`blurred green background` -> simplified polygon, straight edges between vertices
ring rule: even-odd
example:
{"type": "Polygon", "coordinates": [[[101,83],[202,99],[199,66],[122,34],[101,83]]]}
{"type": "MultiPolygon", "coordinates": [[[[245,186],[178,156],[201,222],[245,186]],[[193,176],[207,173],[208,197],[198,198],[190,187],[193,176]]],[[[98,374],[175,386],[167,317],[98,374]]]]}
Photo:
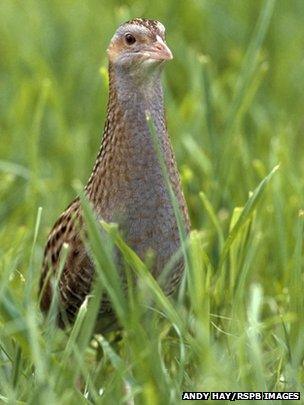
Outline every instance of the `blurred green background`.
{"type": "MultiPolygon", "coordinates": [[[[168,126],[180,170],[193,228],[200,231],[203,248],[216,270],[221,252],[217,229],[206,207],[206,200],[211,206],[224,239],[227,237],[235,207],[243,207],[251,193],[276,164],[281,166],[271,180],[256,211],[250,244],[251,259],[246,270],[246,282],[242,285],[243,303],[247,300],[251,283],[259,283],[265,295],[264,312],[270,316],[283,315],[300,322],[290,306],[291,295],[295,294],[298,300],[294,308],[302,308],[303,263],[301,210],[304,206],[304,115],[304,0],[279,0],[275,1],[245,0],[130,1],[66,0],[1,0],[0,8],[0,260],[3,271],[10,266],[26,275],[38,206],[42,207],[42,221],[32,259],[38,276],[46,236],[56,218],[76,194],[75,185],[80,180],[84,185],[90,174],[100,144],[107,104],[106,48],[119,23],[135,17],[145,17],[159,20],[166,26],[167,40],[175,59],[166,65],[164,76],[168,126]],[[291,279],[296,268],[299,276],[293,285],[291,279]],[[203,203],[200,191],[204,191],[205,199],[203,203]],[[299,288],[291,292],[291,286],[299,288]]],[[[214,298],[213,310],[226,313],[232,300],[225,302],[214,298]]],[[[298,365],[302,363],[303,350],[299,338],[297,345],[298,365]]],[[[281,376],[273,359],[268,371],[281,376]]],[[[273,353],[279,348],[265,343],[266,351],[273,353]]],[[[17,287],[16,300],[23,290],[17,287]]],[[[303,338],[303,327],[296,330],[303,338]]]]}

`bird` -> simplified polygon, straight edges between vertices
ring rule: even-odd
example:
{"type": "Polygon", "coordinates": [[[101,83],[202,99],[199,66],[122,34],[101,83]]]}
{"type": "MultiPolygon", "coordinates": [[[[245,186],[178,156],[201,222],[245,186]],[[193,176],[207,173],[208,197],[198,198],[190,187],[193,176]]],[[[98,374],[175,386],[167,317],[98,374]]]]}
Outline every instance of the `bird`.
{"type": "MultiPolygon", "coordinates": [[[[107,48],[108,60],[109,90],[107,112],[101,144],[92,172],[84,189],[84,193],[98,219],[112,223],[116,223],[126,243],[144,260],[149,252],[153,252],[153,261],[149,269],[154,278],[158,279],[169,260],[181,249],[181,238],[176,212],[168,188],[171,188],[180,213],[185,236],[190,233],[190,221],[174,154],[168,133],[165,114],[163,88],[161,78],[164,64],[174,58],[165,40],[165,27],[160,21],[142,18],[136,18],[119,25],[107,48]],[[147,118],[147,113],[152,122],[159,147],[158,155],[147,118]],[[163,166],[167,171],[167,180],[163,172],[163,166]]],[[[72,325],[82,304],[91,292],[95,273],[93,260],[86,243],[83,230],[85,226],[80,198],[78,195],[59,217],[49,234],[45,248],[39,285],[40,299],[40,307],[43,313],[47,314],[51,306],[54,289],[51,279],[58,275],[61,252],[64,244],[68,244],[68,253],[57,285],[59,306],[57,317],[57,325],[62,328],[72,325]]],[[[167,274],[163,289],[165,294],[169,296],[178,288],[185,268],[185,259],[181,256],[167,274]]],[[[110,320],[102,324],[101,333],[113,322],[115,315],[109,298],[105,291],[100,298],[98,318],[110,320]]]]}

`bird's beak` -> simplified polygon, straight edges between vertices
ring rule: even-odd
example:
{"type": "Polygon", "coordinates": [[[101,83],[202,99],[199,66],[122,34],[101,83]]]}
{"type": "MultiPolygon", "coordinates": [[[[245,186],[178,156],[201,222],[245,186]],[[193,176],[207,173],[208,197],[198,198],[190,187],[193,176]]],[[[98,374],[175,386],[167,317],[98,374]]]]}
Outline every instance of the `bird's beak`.
{"type": "Polygon", "coordinates": [[[156,40],[145,52],[150,59],[159,60],[169,60],[173,59],[173,56],[171,51],[161,37],[157,35],[156,40]]]}

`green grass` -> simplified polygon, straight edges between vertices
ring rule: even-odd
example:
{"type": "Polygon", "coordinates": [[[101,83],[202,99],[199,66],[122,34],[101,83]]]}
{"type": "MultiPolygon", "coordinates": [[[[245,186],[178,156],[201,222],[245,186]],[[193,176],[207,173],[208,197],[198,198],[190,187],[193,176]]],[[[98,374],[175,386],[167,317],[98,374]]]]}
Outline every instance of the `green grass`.
{"type": "Polygon", "coordinates": [[[245,0],[133,1],[66,0],[40,1],[2,0],[0,4],[0,304],[0,403],[62,404],[101,403],[174,404],[180,401],[182,391],[261,391],[269,390],[302,391],[304,376],[303,228],[304,188],[303,132],[304,78],[303,72],[304,4],[302,0],[245,0]],[[175,300],[166,298],[142,261],[126,246],[113,225],[97,224],[84,200],[89,236],[98,275],[92,296],[83,304],[74,327],[68,335],[56,329],[52,315],[45,322],[38,309],[37,290],[44,244],[51,225],[87,180],[99,147],[107,100],[106,47],[118,23],[136,16],[144,16],[161,20],[167,28],[167,41],[175,57],[166,67],[164,78],[169,132],[174,146],[192,222],[192,233],[185,245],[188,262],[187,277],[175,300]],[[124,331],[120,341],[114,332],[91,340],[100,292],[108,291],[124,331]],[[127,297],[122,294],[110,253],[114,243],[123,252],[130,288],[127,297]],[[136,289],[130,281],[134,272],[140,279],[136,289]],[[108,238],[101,237],[99,226],[104,226],[108,238]]]}

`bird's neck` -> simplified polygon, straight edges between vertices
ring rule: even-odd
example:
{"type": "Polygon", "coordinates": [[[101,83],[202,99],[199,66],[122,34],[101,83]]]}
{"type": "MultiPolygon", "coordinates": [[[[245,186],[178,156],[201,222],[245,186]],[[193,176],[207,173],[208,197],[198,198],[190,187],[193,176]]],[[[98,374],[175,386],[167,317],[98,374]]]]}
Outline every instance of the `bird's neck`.
{"type": "Polygon", "coordinates": [[[109,96],[107,116],[102,143],[92,174],[86,188],[90,199],[99,200],[103,199],[99,194],[102,190],[103,183],[114,181],[122,182],[122,176],[126,176],[126,182],[133,183],[143,171],[146,179],[152,184],[160,179],[160,164],[155,147],[155,137],[167,163],[171,158],[171,148],[166,129],[163,100],[163,94],[159,71],[152,72],[146,80],[138,76],[133,77],[128,73],[109,65],[109,96]],[[152,135],[147,122],[147,112],[150,116],[155,130],[152,135]]]}
{"type": "Polygon", "coordinates": [[[119,67],[109,65],[109,105],[116,106],[123,116],[122,119],[128,127],[128,132],[129,136],[136,136],[138,142],[145,137],[151,138],[151,135],[146,124],[146,117],[149,113],[158,133],[161,136],[165,130],[164,123],[165,122],[164,111],[163,93],[161,81],[161,67],[152,67],[150,72],[146,69],[140,73],[135,70],[133,73],[119,67]]]}

